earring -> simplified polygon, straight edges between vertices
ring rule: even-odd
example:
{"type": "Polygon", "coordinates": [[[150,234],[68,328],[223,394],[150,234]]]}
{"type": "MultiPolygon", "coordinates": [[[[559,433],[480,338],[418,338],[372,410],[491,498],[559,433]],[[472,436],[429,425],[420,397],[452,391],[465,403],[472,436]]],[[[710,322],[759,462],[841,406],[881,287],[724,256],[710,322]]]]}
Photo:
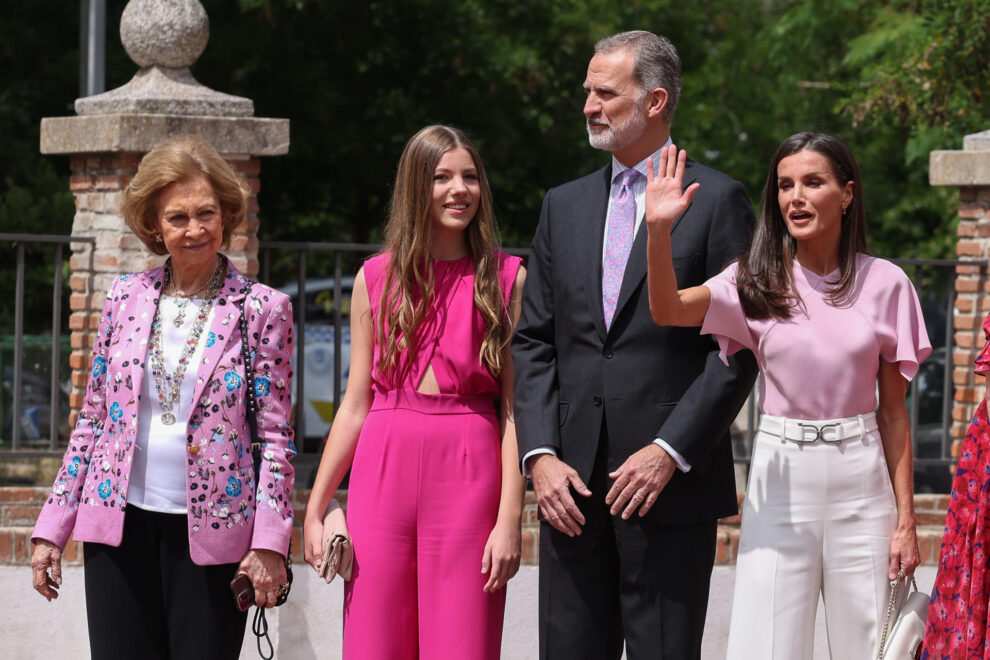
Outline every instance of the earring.
{"type": "Polygon", "coordinates": [[[844,217],[846,215],[847,211],[847,206],[846,204],[842,204],[841,208],[842,214],[844,217]]]}

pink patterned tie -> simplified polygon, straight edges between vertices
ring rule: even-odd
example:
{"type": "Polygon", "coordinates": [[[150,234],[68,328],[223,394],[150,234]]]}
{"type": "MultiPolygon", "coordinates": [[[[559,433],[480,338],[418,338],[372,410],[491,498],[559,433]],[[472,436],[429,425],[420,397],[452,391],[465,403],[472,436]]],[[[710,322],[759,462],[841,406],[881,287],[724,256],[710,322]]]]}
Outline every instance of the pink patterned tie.
{"type": "Polygon", "coordinates": [[[606,328],[610,327],[615,311],[625,268],[633,242],[636,217],[636,201],[632,186],[641,174],[634,169],[627,169],[622,174],[621,189],[611,204],[604,262],[602,272],[602,301],[606,328]]]}

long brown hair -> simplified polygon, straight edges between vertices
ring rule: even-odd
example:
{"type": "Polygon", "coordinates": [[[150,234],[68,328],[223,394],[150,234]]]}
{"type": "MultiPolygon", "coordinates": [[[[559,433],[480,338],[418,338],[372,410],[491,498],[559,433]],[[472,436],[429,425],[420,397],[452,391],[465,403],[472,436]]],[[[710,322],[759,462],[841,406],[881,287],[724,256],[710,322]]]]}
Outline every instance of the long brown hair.
{"type": "Polygon", "coordinates": [[[857,253],[866,253],[865,218],[862,178],[857,164],[850,150],[837,138],[831,135],[804,132],[790,136],[778,147],[770,166],[762,197],[760,216],[749,251],[738,260],[737,287],[745,315],[751,319],[789,318],[794,308],[801,302],[792,280],[792,265],[798,244],[788,231],[778,200],[777,168],[781,160],[800,151],[810,150],[825,156],[840,186],[852,181],[854,185],[852,201],[842,218],[839,251],[840,275],[828,292],[829,301],[834,305],[842,304],[852,291],[855,283],[857,253]]]}
{"type": "Polygon", "coordinates": [[[380,373],[389,381],[398,382],[401,378],[400,370],[411,362],[401,360],[402,352],[415,353],[417,332],[431,304],[435,285],[433,265],[430,250],[433,237],[433,224],[430,216],[434,171],[443,153],[463,147],[471,156],[478,173],[481,193],[477,212],[467,228],[467,241],[474,266],[474,304],[481,314],[486,326],[478,360],[496,377],[503,371],[502,352],[509,338],[507,302],[499,283],[499,265],[496,254],[498,239],[489,182],[477,149],[463,131],[449,126],[433,125],[422,129],[409,140],[399,160],[382,251],[390,253],[375,331],[377,343],[380,347],[380,373]]]}

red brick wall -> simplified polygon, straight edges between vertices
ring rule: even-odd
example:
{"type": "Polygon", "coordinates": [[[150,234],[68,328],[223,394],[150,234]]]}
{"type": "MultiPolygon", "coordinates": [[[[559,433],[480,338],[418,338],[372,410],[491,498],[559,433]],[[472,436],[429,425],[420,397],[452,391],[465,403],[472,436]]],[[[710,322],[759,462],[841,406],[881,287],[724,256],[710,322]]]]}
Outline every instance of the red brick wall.
{"type": "Polygon", "coordinates": [[[957,254],[962,259],[973,259],[974,265],[957,266],[956,296],[954,324],[953,379],[955,390],[952,417],[953,456],[958,457],[961,445],[976,407],[986,394],[983,379],[974,378],[972,362],[985,345],[982,323],[990,308],[990,281],[987,277],[987,261],[990,256],[990,186],[965,186],[960,189],[960,197],[957,254]]]}
{"type": "MultiPolygon", "coordinates": [[[[48,488],[14,487],[0,487],[0,564],[28,565],[30,561],[31,546],[30,539],[32,529],[49,492],[48,488]]],[[[71,539],[63,552],[63,561],[69,564],[78,564],[82,562],[81,547],[71,539]]]]}

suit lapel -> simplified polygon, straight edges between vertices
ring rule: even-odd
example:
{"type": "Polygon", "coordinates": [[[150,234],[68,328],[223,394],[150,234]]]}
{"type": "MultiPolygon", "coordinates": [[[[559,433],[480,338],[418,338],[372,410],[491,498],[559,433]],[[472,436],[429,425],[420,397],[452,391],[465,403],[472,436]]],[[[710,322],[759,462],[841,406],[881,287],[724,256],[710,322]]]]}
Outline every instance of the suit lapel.
{"type": "Polygon", "coordinates": [[[602,261],[604,246],[604,234],[611,182],[611,165],[608,165],[597,173],[601,178],[589,191],[588,197],[584,200],[589,218],[587,224],[580,222],[578,226],[589,226],[584,248],[587,250],[583,258],[575,254],[576,264],[586,263],[594,266],[579,269],[583,273],[585,290],[589,293],[585,297],[589,305],[589,311],[600,339],[605,341],[606,333],[602,303],[602,261]]]}
{"type": "Polygon", "coordinates": [[[204,396],[205,389],[212,377],[213,373],[228,350],[240,352],[239,307],[241,301],[247,293],[250,280],[246,279],[227,259],[227,275],[214,304],[213,317],[208,330],[201,339],[205,343],[200,364],[197,371],[192,406],[193,411],[204,396]],[[236,341],[236,347],[230,345],[236,341]]]}
{"type": "MultiPolygon", "coordinates": [[[[627,304],[633,293],[647,275],[647,258],[646,253],[647,231],[644,218],[637,232],[625,269],[613,320],[617,318],[625,304],[627,304]]],[[[697,179],[692,166],[692,161],[688,160],[683,184],[684,190],[697,179]]],[[[675,232],[689,211],[690,207],[675,222],[671,229],[671,235],[675,232]]]]}

